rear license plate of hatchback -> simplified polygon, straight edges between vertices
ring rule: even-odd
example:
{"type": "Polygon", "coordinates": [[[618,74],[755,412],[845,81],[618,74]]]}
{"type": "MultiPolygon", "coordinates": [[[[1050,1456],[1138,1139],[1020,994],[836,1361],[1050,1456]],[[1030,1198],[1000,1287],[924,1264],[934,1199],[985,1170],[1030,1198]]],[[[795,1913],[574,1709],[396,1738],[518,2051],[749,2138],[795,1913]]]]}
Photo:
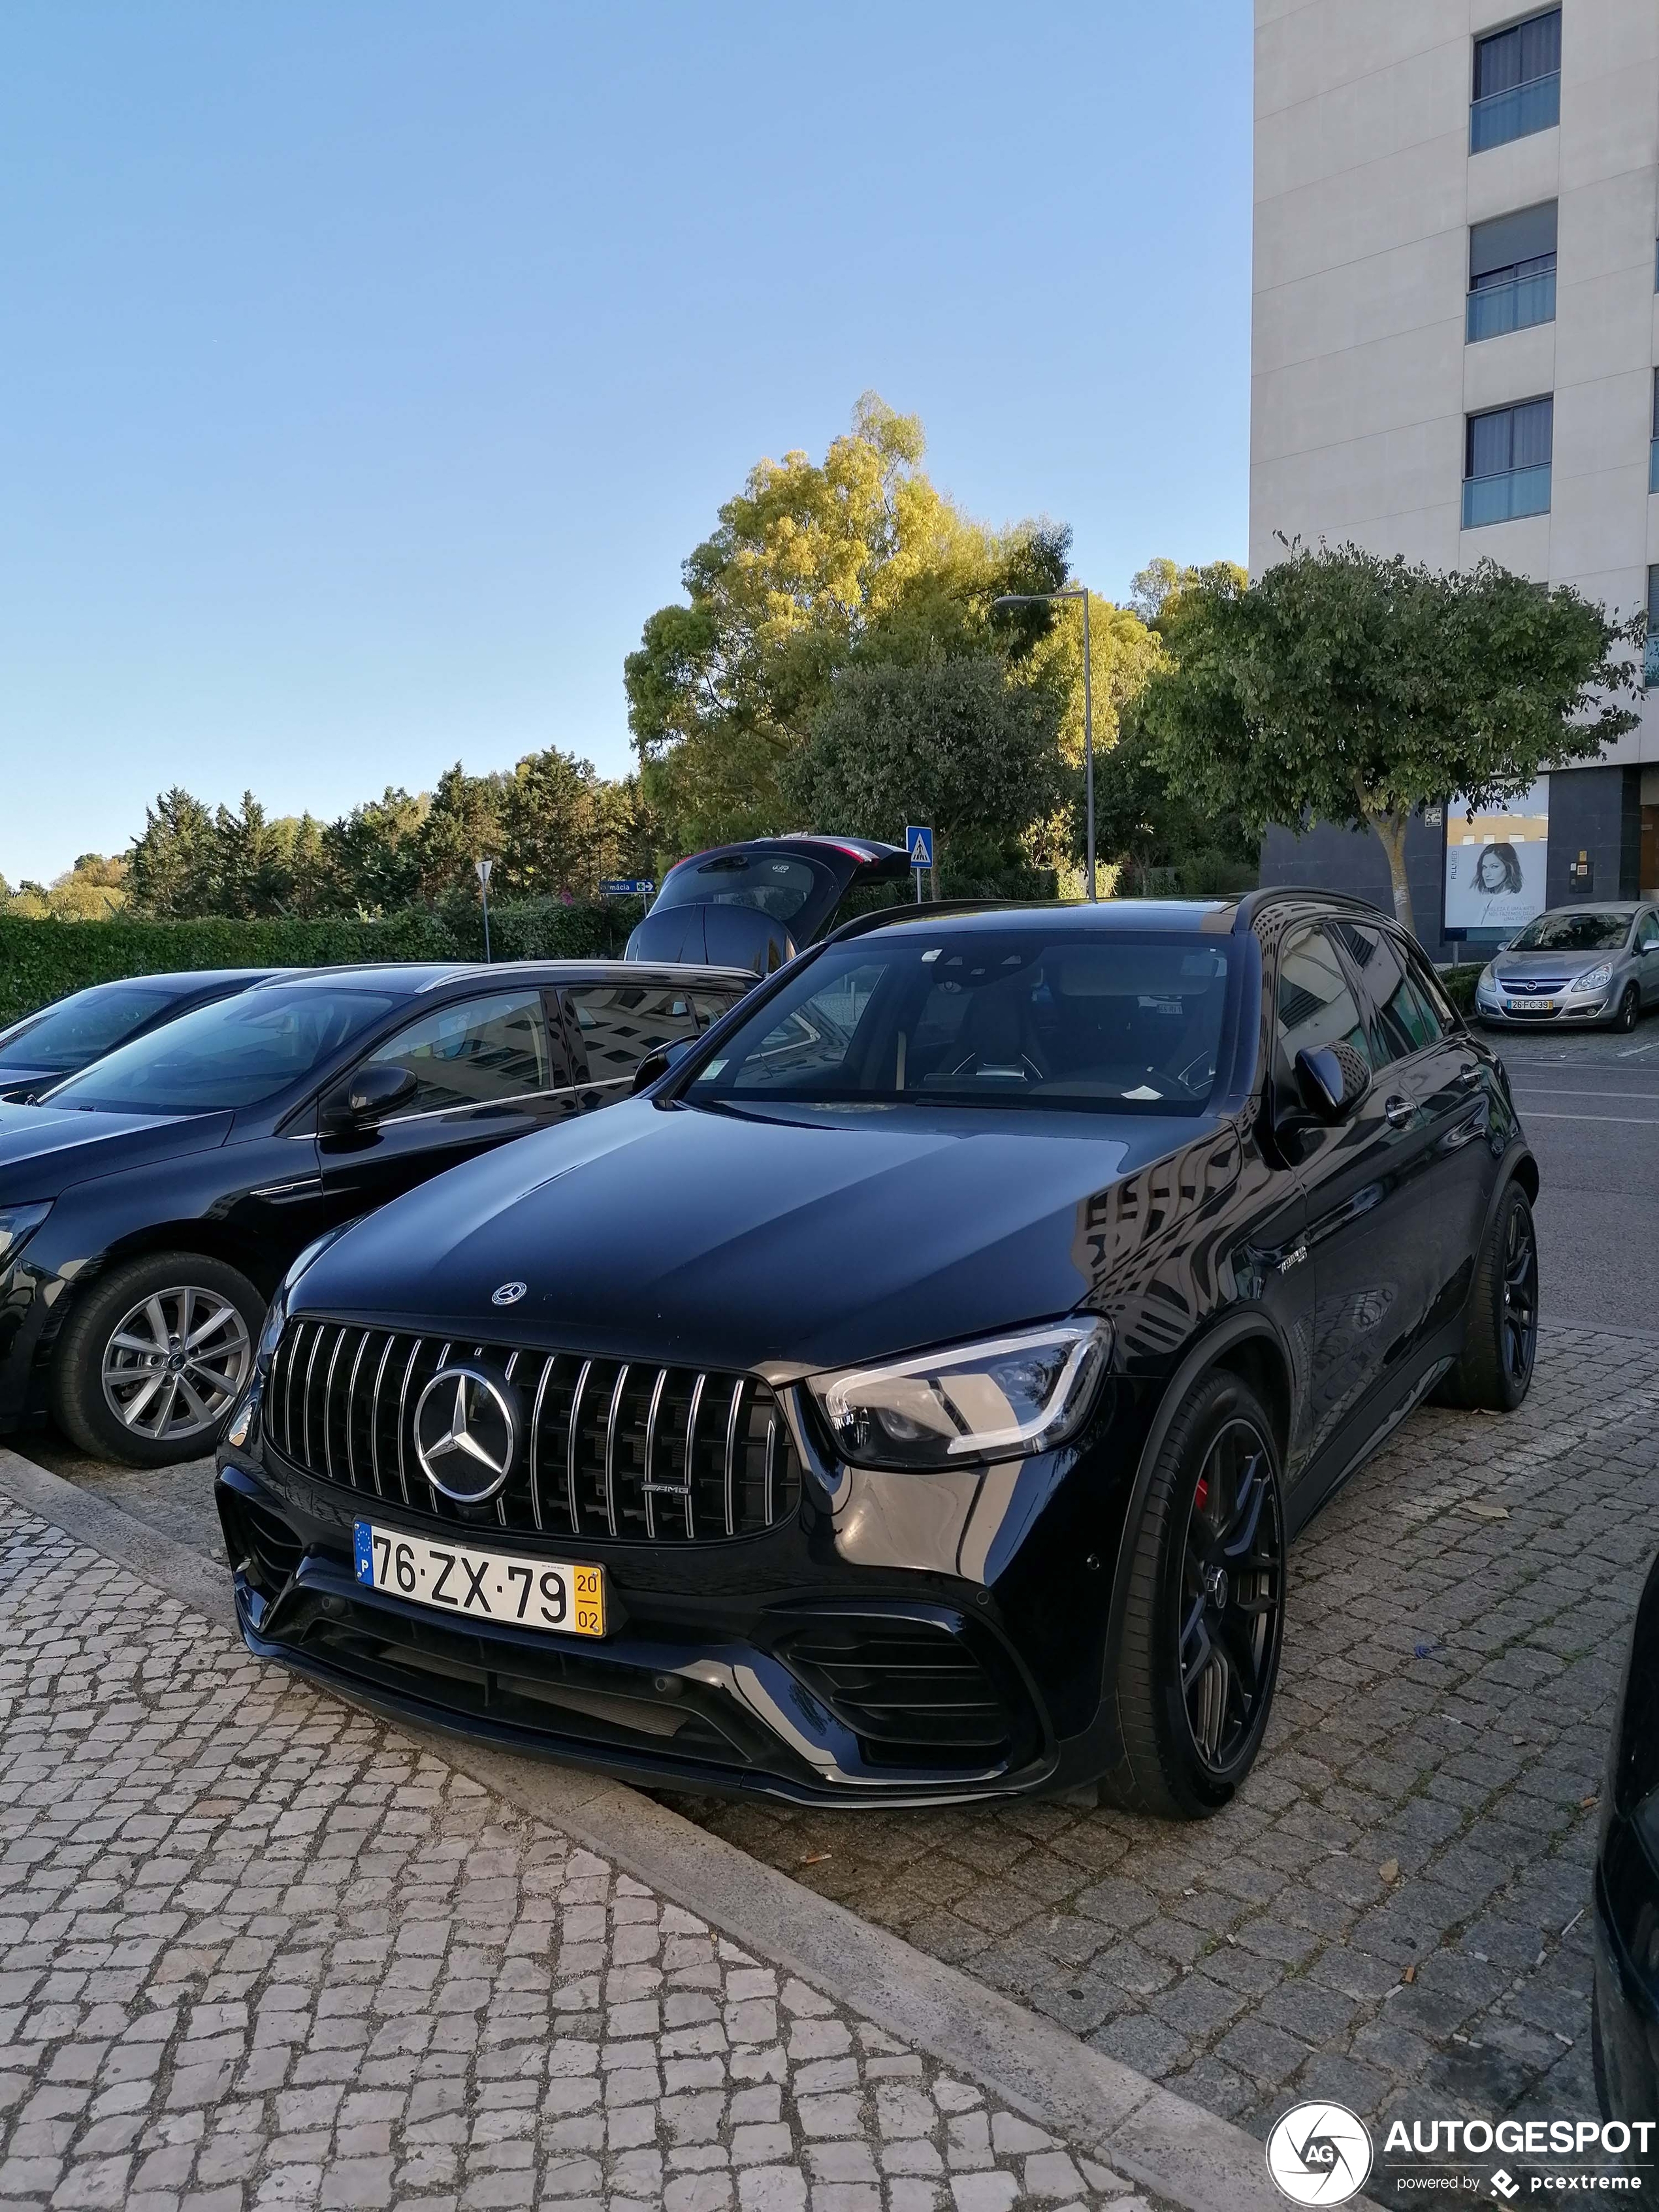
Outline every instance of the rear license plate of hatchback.
{"type": "Polygon", "coordinates": [[[426,1539],[396,1528],[360,1520],[354,1522],[354,1561],[358,1584],[477,1622],[498,1623],[556,1634],[597,1638],[605,1633],[605,1597],[603,1571],[599,1565],[560,1563],[426,1539]]]}
{"type": "Polygon", "coordinates": [[[1507,1011],[1533,1012],[1554,1012],[1557,1009],[1557,1001],[1553,997],[1529,996],[1512,996],[1507,999],[1507,1011]]]}

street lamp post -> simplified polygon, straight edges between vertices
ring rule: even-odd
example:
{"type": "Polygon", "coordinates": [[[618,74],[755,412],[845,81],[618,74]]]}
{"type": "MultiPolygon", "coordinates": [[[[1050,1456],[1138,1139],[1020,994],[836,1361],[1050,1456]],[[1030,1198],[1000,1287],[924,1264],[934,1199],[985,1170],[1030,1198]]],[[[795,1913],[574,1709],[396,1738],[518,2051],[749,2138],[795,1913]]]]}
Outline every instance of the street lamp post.
{"type": "Polygon", "coordinates": [[[1083,605],[1087,896],[1091,902],[1097,898],[1096,871],[1096,830],[1091,702],[1091,672],[1090,646],[1090,592],[1088,587],[1077,587],[1046,592],[1000,594],[991,604],[994,609],[1060,600],[1080,599],[1083,605]]]}

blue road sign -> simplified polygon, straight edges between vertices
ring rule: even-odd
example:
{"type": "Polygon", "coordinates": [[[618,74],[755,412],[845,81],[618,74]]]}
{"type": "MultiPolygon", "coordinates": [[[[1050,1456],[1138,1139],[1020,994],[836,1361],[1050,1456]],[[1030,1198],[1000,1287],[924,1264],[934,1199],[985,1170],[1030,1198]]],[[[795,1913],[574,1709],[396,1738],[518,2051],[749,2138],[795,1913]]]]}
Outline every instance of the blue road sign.
{"type": "Polygon", "coordinates": [[[654,880],[641,878],[602,879],[599,887],[602,895],[611,896],[647,896],[653,893],[656,887],[654,880]]]}
{"type": "Polygon", "coordinates": [[[933,865],[933,832],[931,827],[918,825],[906,825],[905,842],[910,866],[915,869],[932,868],[933,865]]]}

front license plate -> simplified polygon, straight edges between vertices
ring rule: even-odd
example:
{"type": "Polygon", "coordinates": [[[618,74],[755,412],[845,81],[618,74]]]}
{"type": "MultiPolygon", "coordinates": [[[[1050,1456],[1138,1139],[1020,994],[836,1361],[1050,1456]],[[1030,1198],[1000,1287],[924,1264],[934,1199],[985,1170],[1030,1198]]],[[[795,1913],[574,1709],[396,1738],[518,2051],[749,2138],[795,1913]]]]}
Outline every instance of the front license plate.
{"type": "Polygon", "coordinates": [[[1510,997],[1507,1002],[1508,1011],[1534,1012],[1554,1012],[1558,1004],[1553,998],[1532,996],[1510,997]]]}
{"type": "Polygon", "coordinates": [[[557,1563],[428,1540],[394,1528],[359,1520],[354,1523],[355,1570],[358,1583],[446,1613],[550,1632],[596,1638],[605,1634],[604,1571],[597,1565],[557,1563]]]}

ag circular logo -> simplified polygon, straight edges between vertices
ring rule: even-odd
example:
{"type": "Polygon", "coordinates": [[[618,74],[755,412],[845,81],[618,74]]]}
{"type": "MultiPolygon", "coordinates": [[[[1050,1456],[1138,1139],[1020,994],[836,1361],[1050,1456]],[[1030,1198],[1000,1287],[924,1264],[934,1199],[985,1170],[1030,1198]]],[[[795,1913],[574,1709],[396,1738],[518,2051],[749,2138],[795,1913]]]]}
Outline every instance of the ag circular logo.
{"type": "Polygon", "coordinates": [[[428,1480],[446,1497],[462,1504],[479,1504],[496,1496],[510,1472],[518,1441],[519,1417],[510,1391],[477,1367],[452,1365],[444,1367],[427,1383],[416,1405],[413,1428],[416,1457],[428,1480]]]}
{"type": "Polygon", "coordinates": [[[527,1285],[524,1280],[509,1280],[498,1286],[492,1294],[491,1303],[497,1307],[508,1307],[520,1301],[526,1294],[527,1285]]]}
{"type": "Polygon", "coordinates": [[[1364,2122],[1342,2106],[1321,2101],[1301,2104],[1279,2118],[1267,2140],[1266,2155],[1269,2176],[1284,2196],[1297,2205],[1335,2206],[1347,2203],[1363,2189],[1371,2172],[1374,2148],[1364,2122]]]}

